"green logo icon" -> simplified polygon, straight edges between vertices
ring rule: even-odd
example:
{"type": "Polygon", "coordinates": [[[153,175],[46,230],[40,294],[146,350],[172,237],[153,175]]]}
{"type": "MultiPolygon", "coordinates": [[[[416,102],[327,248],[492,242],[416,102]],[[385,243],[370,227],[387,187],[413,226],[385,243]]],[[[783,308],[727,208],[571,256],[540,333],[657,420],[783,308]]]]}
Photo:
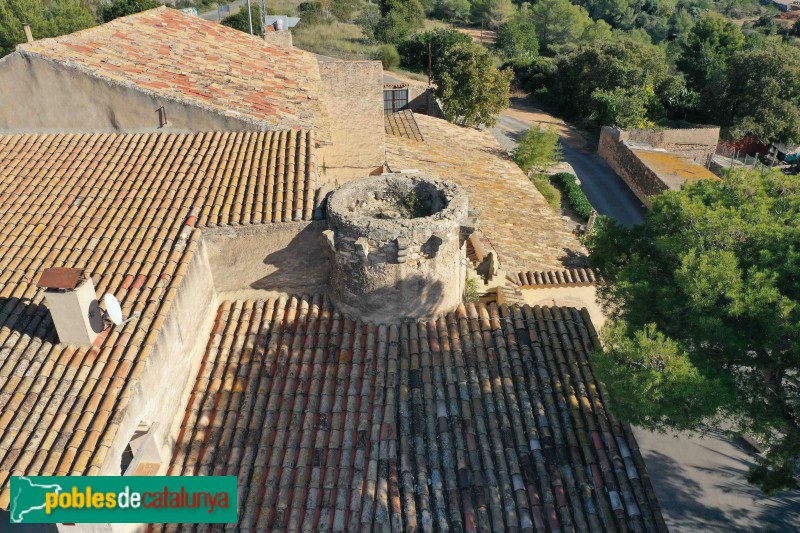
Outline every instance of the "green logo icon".
{"type": "Polygon", "coordinates": [[[10,518],[12,523],[235,523],[237,519],[237,481],[235,476],[43,476],[12,476],[10,487],[10,518]]]}

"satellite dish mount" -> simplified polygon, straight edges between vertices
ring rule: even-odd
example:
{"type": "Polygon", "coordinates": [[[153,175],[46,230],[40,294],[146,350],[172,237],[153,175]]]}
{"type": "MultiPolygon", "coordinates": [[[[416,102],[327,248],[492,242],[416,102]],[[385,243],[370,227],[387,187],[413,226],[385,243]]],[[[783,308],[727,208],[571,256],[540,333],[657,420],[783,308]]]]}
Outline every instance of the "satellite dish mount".
{"type": "Polygon", "coordinates": [[[128,319],[123,319],[122,309],[120,303],[114,295],[110,294],[106,294],[104,298],[105,308],[106,306],[105,318],[109,319],[115,326],[120,327],[137,318],[140,316],[140,312],[134,312],[128,319]]]}

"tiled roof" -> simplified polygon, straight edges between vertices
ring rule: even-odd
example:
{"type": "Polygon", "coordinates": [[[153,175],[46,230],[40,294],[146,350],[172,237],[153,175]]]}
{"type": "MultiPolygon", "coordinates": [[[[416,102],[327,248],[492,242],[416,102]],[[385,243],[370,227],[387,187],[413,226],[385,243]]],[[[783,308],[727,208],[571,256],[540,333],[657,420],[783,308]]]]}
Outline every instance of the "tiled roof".
{"type": "Polygon", "coordinates": [[[165,7],[158,8],[121,18],[99,26],[56,38],[40,40],[17,47],[21,53],[39,56],[117,83],[203,107],[230,116],[251,122],[263,129],[314,129],[320,141],[330,141],[330,125],[325,106],[321,99],[320,76],[315,55],[301,50],[279,47],[237,30],[165,7]]]}
{"type": "Polygon", "coordinates": [[[489,132],[459,126],[437,118],[415,113],[415,118],[425,142],[418,142],[403,136],[386,134],[387,162],[392,170],[415,169],[460,184],[470,193],[470,206],[480,209],[479,239],[486,253],[493,250],[497,253],[501,268],[507,272],[518,272],[528,268],[545,269],[558,269],[567,266],[584,266],[586,250],[517,165],[511,161],[489,132]]]}
{"type": "Polygon", "coordinates": [[[410,110],[402,110],[397,112],[389,114],[384,117],[385,129],[387,135],[393,135],[407,138],[422,143],[424,139],[415,118],[414,113],[410,110]]]}
{"type": "Polygon", "coordinates": [[[575,268],[573,269],[542,271],[530,271],[517,273],[509,276],[509,280],[523,288],[543,288],[566,287],[577,287],[594,285],[596,281],[596,275],[592,269],[575,268]]]}
{"type": "Polygon", "coordinates": [[[0,509],[9,506],[8,477],[22,472],[32,475],[97,473],[104,460],[133,387],[144,367],[196,245],[198,226],[250,224],[310,218],[314,207],[313,172],[313,139],[310,133],[285,131],[194,134],[139,134],[29,135],[0,136],[0,382],[0,509]],[[34,285],[45,268],[56,266],[83,268],[91,276],[98,294],[111,292],[119,298],[126,316],[140,310],[141,318],[99,340],[91,349],[58,344],[50,313],[42,302],[44,293],[34,285]]]}
{"type": "MultiPolygon", "coordinates": [[[[631,431],[606,412],[605,390],[594,379],[588,355],[600,343],[584,309],[469,305],[432,321],[397,325],[375,325],[351,321],[333,310],[322,297],[316,296],[222,303],[182,424],[169,475],[238,475],[239,523],[233,528],[240,531],[466,531],[666,531],[641,455],[631,431]]],[[[178,530],[176,525],[152,529],[178,530]]]]}

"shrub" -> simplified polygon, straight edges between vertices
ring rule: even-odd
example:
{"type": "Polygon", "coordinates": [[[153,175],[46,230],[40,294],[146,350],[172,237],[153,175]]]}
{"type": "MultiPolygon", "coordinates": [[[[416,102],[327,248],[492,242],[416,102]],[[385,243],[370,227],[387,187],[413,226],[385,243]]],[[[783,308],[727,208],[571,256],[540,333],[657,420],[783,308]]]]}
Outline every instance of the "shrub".
{"type": "Polygon", "coordinates": [[[377,59],[381,61],[384,69],[391,69],[397,67],[400,63],[400,56],[395,46],[390,44],[384,44],[379,47],[377,59]]]}
{"type": "Polygon", "coordinates": [[[467,303],[476,303],[480,300],[479,296],[478,281],[473,277],[468,277],[466,281],[465,294],[465,299],[467,303]]]}
{"type": "Polygon", "coordinates": [[[561,193],[552,185],[548,176],[543,174],[532,174],[531,180],[537,189],[543,196],[549,205],[558,211],[561,207],[561,193]]]}
{"type": "Polygon", "coordinates": [[[577,183],[577,179],[575,175],[563,172],[552,176],[551,179],[560,185],[567,199],[568,203],[577,216],[587,221],[593,209],[588,199],[577,183]]]}
{"type": "Polygon", "coordinates": [[[559,138],[558,133],[552,129],[542,130],[534,125],[524,133],[517,146],[512,153],[512,158],[524,172],[528,172],[534,167],[546,167],[558,161],[561,157],[561,151],[558,144],[559,138]]]}

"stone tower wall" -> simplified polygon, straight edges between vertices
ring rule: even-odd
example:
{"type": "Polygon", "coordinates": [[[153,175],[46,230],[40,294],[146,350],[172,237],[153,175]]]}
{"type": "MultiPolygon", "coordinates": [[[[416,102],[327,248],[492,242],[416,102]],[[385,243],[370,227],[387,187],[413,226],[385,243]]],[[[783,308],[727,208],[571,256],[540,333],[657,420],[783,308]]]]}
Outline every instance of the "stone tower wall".
{"type": "Polygon", "coordinates": [[[395,321],[399,319],[423,319],[454,309],[461,300],[464,288],[465,268],[465,247],[461,229],[467,215],[467,201],[465,193],[455,185],[420,177],[395,174],[361,180],[345,185],[333,194],[328,205],[328,240],[332,256],[330,294],[341,310],[352,316],[373,321],[395,321]],[[421,198],[433,197],[431,204],[433,215],[415,218],[376,218],[369,211],[379,204],[390,205],[392,198],[409,194],[412,190],[421,198]]]}

